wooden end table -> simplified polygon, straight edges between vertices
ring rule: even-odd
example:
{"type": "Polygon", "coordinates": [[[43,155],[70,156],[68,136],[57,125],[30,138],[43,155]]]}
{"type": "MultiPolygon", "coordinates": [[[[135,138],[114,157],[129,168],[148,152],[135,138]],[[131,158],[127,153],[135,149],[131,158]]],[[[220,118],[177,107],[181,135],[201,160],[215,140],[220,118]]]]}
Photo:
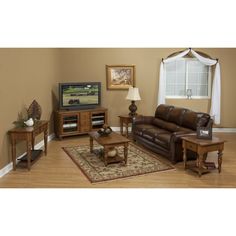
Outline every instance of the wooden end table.
{"type": "Polygon", "coordinates": [[[128,153],[128,145],[130,141],[130,140],[114,132],[113,132],[107,136],[102,136],[96,132],[89,132],[90,142],[90,151],[92,154],[93,150],[93,142],[94,140],[99,144],[104,147],[103,159],[106,167],[109,163],[124,161],[126,166],[127,163],[128,153]],[[117,155],[114,157],[108,157],[108,152],[113,148],[117,147],[119,146],[123,146],[124,148],[124,158],[123,158],[118,155],[117,155]]]}
{"type": "Polygon", "coordinates": [[[128,137],[128,127],[131,122],[132,125],[133,119],[132,117],[127,115],[128,116],[119,116],[120,120],[120,131],[121,135],[125,135],[123,133],[123,127],[125,124],[126,131],[126,135],[124,136],[128,137]]]}
{"type": "Polygon", "coordinates": [[[226,141],[219,139],[221,138],[214,137],[210,140],[198,139],[196,135],[190,135],[192,136],[188,136],[182,137],[183,142],[182,145],[184,152],[183,158],[184,162],[184,168],[187,169],[187,156],[186,154],[187,150],[190,150],[197,153],[197,158],[195,167],[193,167],[193,171],[196,167],[199,177],[200,177],[204,171],[205,170],[210,171],[208,170],[209,168],[207,167],[215,167],[214,163],[208,162],[206,162],[207,153],[210,152],[214,151],[218,151],[218,171],[220,174],[221,170],[222,161],[224,146],[224,142],[226,141]]]}
{"type": "Polygon", "coordinates": [[[13,170],[16,170],[16,141],[20,140],[24,140],[26,141],[27,155],[21,158],[27,160],[27,165],[29,171],[31,167],[31,166],[37,159],[41,153],[43,151],[39,150],[35,150],[34,148],[35,142],[35,137],[39,134],[43,132],[44,133],[44,137],[45,155],[47,155],[47,148],[48,128],[48,121],[38,121],[34,126],[30,127],[19,127],[11,129],[8,133],[9,133],[12,147],[12,154],[13,170]]]}

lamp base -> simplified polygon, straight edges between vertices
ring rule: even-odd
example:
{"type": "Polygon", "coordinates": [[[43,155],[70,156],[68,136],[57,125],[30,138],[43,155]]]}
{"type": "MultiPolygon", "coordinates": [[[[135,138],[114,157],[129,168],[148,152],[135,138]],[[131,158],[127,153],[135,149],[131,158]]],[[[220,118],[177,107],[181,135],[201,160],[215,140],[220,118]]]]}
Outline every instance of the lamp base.
{"type": "Polygon", "coordinates": [[[136,112],[137,108],[137,105],[136,107],[135,101],[131,101],[131,106],[130,104],[129,109],[130,111],[129,116],[133,117],[138,114],[136,112]]]}

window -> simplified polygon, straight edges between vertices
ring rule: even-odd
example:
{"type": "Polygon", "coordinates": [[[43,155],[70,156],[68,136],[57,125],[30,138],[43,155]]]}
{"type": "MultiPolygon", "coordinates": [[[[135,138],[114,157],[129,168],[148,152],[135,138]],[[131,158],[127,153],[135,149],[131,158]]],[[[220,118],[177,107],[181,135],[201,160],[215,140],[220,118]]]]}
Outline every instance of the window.
{"type": "Polygon", "coordinates": [[[211,88],[211,67],[205,65],[199,61],[195,58],[182,58],[172,62],[165,64],[166,80],[166,98],[187,98],[187,90],[190,90],[191,96],[193,98],[210,98],[211,88]]]}

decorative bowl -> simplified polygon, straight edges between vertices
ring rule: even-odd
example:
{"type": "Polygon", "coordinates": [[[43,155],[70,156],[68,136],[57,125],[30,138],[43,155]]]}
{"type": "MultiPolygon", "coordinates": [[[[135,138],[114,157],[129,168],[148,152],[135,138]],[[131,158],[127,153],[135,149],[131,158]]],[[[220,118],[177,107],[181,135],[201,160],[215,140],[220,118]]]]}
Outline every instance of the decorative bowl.
{"type": "Polygon", "coordinates": [[[103,126],[103,128],[101,128],[101,129],[97,131],[101,136],[108,136],[111,132],[112,134],[112,131],[111,127],[107,126],[103,126]]]}

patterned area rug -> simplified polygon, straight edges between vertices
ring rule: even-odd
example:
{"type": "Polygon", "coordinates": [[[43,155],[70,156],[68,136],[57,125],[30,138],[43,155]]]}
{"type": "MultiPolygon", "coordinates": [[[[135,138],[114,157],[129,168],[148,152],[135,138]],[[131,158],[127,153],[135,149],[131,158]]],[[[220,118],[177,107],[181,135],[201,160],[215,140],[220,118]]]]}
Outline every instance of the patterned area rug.
{"type": "MultiPolygon", "coordinates": [[[[101,155],[100,155],[102,147],[98,145],[94,145],[94,153],[90,153],[89,145],[78,146],[72,147],[63,147],[64,150],[81,170],[90,181],[92,183],[105,181],[134,176],[157,172],[161,171],[174,169],[174,167],[160,160],[157,155],[152,154],[130,142],[128,150],[128,161],[126,167],[123,162],[117,163],[113,163],[105,166],[101,155]]],[[[123,156],[123,154],[123,147],[117,148],[119,156],[123,156]]]]}

